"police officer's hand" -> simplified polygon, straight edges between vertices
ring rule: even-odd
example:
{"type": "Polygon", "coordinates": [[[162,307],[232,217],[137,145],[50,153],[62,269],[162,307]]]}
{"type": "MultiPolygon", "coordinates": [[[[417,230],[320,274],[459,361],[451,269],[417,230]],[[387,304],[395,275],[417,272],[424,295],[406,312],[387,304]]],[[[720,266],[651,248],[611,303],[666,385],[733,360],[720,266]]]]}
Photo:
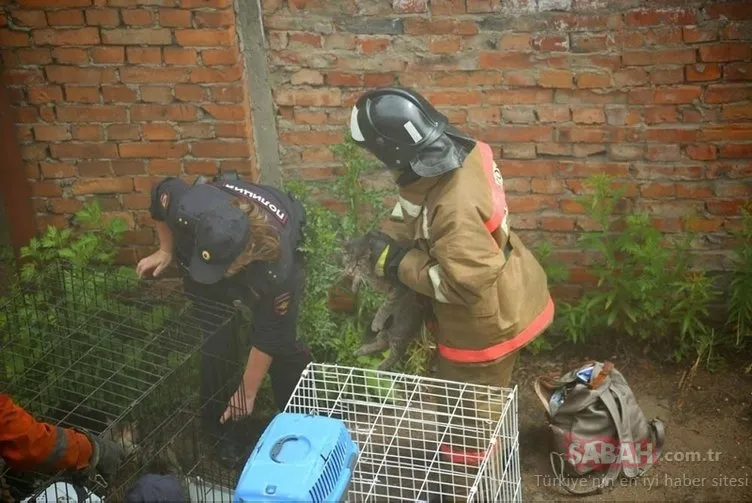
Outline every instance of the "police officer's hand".
{"type": "Polygon", "coordinates": [[[151,255],[140,260],[137,265],[136,271],[140,279],[147,273],[154,269],[153,276],[157,277],[169,266],[172,261],[172,254],[160,249],[151,255]]]}
{"type": "Polygon", "coordinates": [[[382,277],[386,277],[393,280],[398,281],[398,271],[400,263],[409,249],[399,245],[386,234],[379,231],[370,231],[367,235],[371,254],[370,256],[373,269],[376,275],[382,277]]]}
{"type": "Polygon", "coordinates": [[[87,435],[92,445],[92,454],[89,464],[89,469],[93,469],[96,473],[100,474],[107,480],[113,477],[118,471],[126,456],[125,450],[117,443],[106,439],[102,439],[91,435],[87,435]]]}

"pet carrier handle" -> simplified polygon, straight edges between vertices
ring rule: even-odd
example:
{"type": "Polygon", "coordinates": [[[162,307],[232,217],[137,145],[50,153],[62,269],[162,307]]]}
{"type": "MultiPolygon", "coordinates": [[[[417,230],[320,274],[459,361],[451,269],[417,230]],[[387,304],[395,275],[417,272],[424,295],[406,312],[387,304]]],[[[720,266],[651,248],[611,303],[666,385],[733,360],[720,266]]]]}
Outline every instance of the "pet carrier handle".
{"type": "Polygon", "coordinates": [[[270,452],[270,456],[273,461],[279,463],[277,457],[280,453],[284,444],[285,443],[292,440],[298,440],[301,438],[296,435],[287,435],[276,442],[272,448],[270,452]]]}

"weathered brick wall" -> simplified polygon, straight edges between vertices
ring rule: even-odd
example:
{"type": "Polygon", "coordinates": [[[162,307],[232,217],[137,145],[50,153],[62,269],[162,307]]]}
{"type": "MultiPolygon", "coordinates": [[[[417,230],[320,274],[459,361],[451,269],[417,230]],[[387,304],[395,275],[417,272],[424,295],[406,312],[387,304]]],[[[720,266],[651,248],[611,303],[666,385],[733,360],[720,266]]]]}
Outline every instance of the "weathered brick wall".
{"type": "Polygon", "coordinates": [[[640,207],[652,210],[657,226],[666,231],[681,230],[681,217],[696,209],[698,217],[692,225],[704,235],[698,246],[706,251],[708,267],[723,267],[726,232],[736,221],[740,204],[752,196],[752,45],[752,3],[744,2],[653,0],[435,0],[356,1],[291,0],[266,3],[265,23],[270,41],[282,155],[286,167],[310,179],[330,176],[336,166],[326,145],[340,141],[354,100],[366,88],[400,83],[420,90],[457,125],[505,152],[501,167],[511,202],[512,225],[531,241],[542,236],[556,245],[570,264],[579,264],[581,257],[571,253],[577,231],[588,226],[574,200],[586,175],[605,172],[618,176],[640,207]]]}
{"type": "Polygon", "coordinates": [[[18,114],[18,131],[40,225],[66,225],[71,214],[95,197],[110,214],[123,217],[130,225],[122,260],[133,261],[137,253],[150,251],[155,239],[148,214],[149,190],[154,180],[167,175],[183,175],[189,179],[201,173],[214,173],[218,165],[250,174],[254,168],[249,107],[232,0],[7,0],[0,9],[0,54],[18,114]]]}
{"type": "MultiPolygon", "coordinates": [[[[752,196],[752,9],[747,1],[653,0],[434,0],[322,0],[262,1],[284,173],[310,180],[332,177],[337,167],[328,146],[341,141],[354,99],[367,88],[395,84],[417,87],[459,126],[504,152],[501,164],[514,218],[512,224],[529,242],[545,236],[574,268],[575,280],[584,279],[581,255],[572,252],[577,232],[589,226],[575,200],[586,175],[603,171],[618,176],[638,206],[653,211],[657,227],[669,232],[681,230],[681,217],[696,210],[692,228],[704,233],[698,245],[710,269],[726,267],[727,231],[738,223],[739,206],[752,196]]],[[[61,224],[84,201],[94,197],[130,223],[129,245],[146,247],[155,241],[145,210],[154,176],[210,172],[218,165],[255,171],[247,92],[232,0],[16,0],[0,9],[0,52],[18,109],[20,135],[40,222],[61,224]]]]}

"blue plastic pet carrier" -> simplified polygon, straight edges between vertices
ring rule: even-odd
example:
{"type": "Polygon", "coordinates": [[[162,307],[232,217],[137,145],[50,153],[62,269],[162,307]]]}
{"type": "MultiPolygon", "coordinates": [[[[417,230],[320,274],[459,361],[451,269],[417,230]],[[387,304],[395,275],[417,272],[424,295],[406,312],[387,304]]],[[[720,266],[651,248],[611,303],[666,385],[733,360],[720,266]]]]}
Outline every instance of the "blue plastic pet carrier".
{"type": "Polygon", "coordinates": [[[322,416],[287,413],[279,413],[266,429],[248,460],[239,479],[235,493],[234,502],[321,502],[344,501],[357,458],[358,450],[345,424],[339,420],[322,416]]]}

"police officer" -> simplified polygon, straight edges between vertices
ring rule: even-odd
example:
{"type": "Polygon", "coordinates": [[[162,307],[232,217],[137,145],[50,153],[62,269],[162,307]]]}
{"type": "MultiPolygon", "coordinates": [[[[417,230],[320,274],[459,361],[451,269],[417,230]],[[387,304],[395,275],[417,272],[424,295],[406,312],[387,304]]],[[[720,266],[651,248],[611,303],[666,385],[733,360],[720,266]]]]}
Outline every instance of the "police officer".
{"type": "Polygon", "coordinates": [[[543,332],[552,323],[554,308],[543,269],[510,226],[502,177],[489,146],[459,131],[420,94],[411,89],[388,87],[367,91],[357,101],[351,112],[350,129],[353,140],[380,160],[393,174],[399,189],[399,201],[383,231],[370,233],[375,272],[400,282],[431,299],[438,343],[438,377],[486,385],[508,386],[518,351],[543,332]]]}
{"type": "Polygon", "coordinates": [[[94,501],[99,499],[85,488],[87,481],[102,477],[107,481],[116,473],[125,458],[125,450],[117,443],[71,428],[63,428],[39,421],[17,404],[6,394],[0,394],[0,502],[18,501],[31,496],[36,489],[33,474],[47,473],[52,474],[62,471],[69,475],[66,481],[58,482],[47,488],[46,494],[55,494],[54,502],[66,497],[73,501],[81,500],[94,501]]]}
{"type": "MultiPolygon", "coordinates": [[[[236,360],[237,344],[231,325],[227,324],[206,343],[202,360],[203,425],[211,429],[251,413],[262,379],[269,373],[276,403],[281,410],[286,405],[303,370],[312,359],[308,348],[297,340],[297,319],[304,283],[303,260],[298,250],[305,221],[304,208],[290,195],[272,187],[246,182],[231,173],[210,180],[200,179],[191,186],[181,179],[169,177],[155,185],[152,192],[151,216],[156,222],[160,246],[158,250],[138,263],[137,272],[141,278],[152,271],[158,277],[175,259],[184,278],[184,290],[190,295],[230,305],[239,300],[252,310],[251,347],[242,379],[232,383],[232,366],[226,363],[236,360]]],[[[207,335],[219,314],[206,305],[195,312],[207,335]]]]}

